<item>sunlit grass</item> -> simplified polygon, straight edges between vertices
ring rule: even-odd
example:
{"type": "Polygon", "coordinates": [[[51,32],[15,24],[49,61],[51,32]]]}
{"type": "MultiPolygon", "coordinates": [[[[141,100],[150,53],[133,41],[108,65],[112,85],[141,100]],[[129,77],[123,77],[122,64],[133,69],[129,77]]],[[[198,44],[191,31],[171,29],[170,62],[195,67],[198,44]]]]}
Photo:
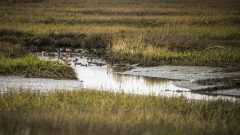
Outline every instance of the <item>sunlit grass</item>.
{"type": "MultiPolygon", "coordinates": [[[[174,49],[174,47],[171,47],[171,44],[163,45],[163,47],[156,47],[145,43],[141,40],[134,40],[130,39],[126,41],[122,40],[117,40],[113,43],[116,45],[112,47],[111,53],[115,55],[110,54],[109,59],[119,62],[140,63],[138,64],[150,66],[157,65],[187,65],[210,66],[218,66],[227,67],[238,66],[240,58],[239,49],[238,47],[229,47],[221,48],[217,46],[206,46],[206,48],[199,49],[193,50],[185,50],[179,51],[179,49],[174,49]]],[[[176,46],[176,48],[178,47],[180,46],[176,46]]],[[[141,36],[138,37],[141,38],[141,36]]]]}

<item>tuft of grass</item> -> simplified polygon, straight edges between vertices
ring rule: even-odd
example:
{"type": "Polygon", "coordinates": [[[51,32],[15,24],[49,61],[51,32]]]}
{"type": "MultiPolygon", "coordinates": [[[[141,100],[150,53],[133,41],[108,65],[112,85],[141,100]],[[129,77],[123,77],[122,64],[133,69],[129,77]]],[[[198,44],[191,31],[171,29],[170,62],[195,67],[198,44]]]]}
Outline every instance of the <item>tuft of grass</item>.
{"type": "Polygon", "coordinates": [[[35,56],[33,56],[29,55],[21,58],[7,58],[5,57],[0,59],[0,74],[3,75],[23,75],[27,77],[33,77],[52,78],[58,78],[67,79],[76,79],[76,75],[75,71],[71,67],[66,65],[66,64],[55,61],[40,60],[40,59],[35,56]]]}
{"type": "Polygon", "coordinates": [[[214,101],[200,100],[202,101],[190,101],[183,97],[173,97],[169,98],[160,96],[150,96],[135,95],[120,93],[103,92],[92,90],[86,90],[63,91],[57,91],[49,93],[42,93],[30,91],[9,91],[1,94],[0,103],[0,119],[1,123],[0,130],[2,134],[16,134],[20,133],[37,134],[47,134],[51,135],[56,134],[92,134],[129,134],[133,135],[142,134],[224,134],[238,134],[240,130],[239,122],[240,118],[239,116],[240,106],[239,102],[233,102],[220,100],[214,101]]]}

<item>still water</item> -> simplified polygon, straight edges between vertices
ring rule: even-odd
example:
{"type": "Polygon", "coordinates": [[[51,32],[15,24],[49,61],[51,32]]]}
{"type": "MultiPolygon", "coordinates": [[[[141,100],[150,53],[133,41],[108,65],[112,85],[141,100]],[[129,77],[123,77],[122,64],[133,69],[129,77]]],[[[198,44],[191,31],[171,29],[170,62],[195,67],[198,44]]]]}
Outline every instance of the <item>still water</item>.
{"type": "Polygon", "coordinates": [[[178,82],[179,81],[159,78],[139,76],[120,74],[125,70],[121,68],[108,65],[102,66],[103,67],[97,66],[92,66],[84,67],[76,65],[75,69],[78,75],[79,81],[81,83],[81,87],[91,89],[105,90],[115,92],[121,92],[134,94],[149,95],[161,95],[169,97],[176,96],[184,96],[188,98],[189,99],[199,100],[200,99],[212,100],[217,99],[226,99],[235,100],[235,98],[226,96],[211,96],[200,94],[190,92],[190,90],[185,88],[181,88],[174,85],[174,83],[178,82]]]}
{"type": "MultiPolygon", "coordinates": [[[[220,96],[211,96],[194,93],[190,92],[190,90],[185,88],[181,88],[174,85],[178,80],[171,80],[159,78],[139,76],[133,75],[126,75],[121,73],[126,71],[125,67],[115,66],[107,64],[105,61],[97,58],[91,60],[86,57],[82,57],[78,55],[74,55],[76,56],[67,59],[69,63],[75,70],[79,80],[59,80],[39,78],[29,78],[9,76],[0,76],[0,90],[3,91],[13,89],[28,89],[44,91],[49,91],[62,89],[65,90],[81,89],[84,88],[89,89],[102,90],[114,92],[119,92],[135,94],[146,95],[162,95],[170,97],[175,96],[184,96],[190,99],[218,99],[220,98],[234,100],[234,97],[220,96]],[[73,62],[76,58],[79,59],[77,63],[73,62]]],[[[51,57],[52,60],[57,60],[57,57],[51,57]]],[[[40,57],[45,58],[49,59],[49,57],[40,57]]]]}

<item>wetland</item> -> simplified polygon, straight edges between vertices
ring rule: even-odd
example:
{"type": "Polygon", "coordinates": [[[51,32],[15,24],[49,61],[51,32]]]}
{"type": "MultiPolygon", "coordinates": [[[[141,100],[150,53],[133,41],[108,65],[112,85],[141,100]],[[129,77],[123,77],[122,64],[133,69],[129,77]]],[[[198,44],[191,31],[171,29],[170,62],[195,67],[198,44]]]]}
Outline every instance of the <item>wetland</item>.
{"type": "Polygon", "coordinates": [[[90,54],[72,53],[71,57],[65,56],[69,53],[61,53],[60,60],[57,52],[53,53],[49,53],[46,57],[41,53],[35,53],[41,59],[52,61],[58,61],[63,64],[67,60],[67,64],[73,68],[77,77],[75,80],[57,79],[35,78],[20,76],[0,76],[1,84],[0,91],[6,91],[14,89],[19,90],[21,89],[36,90],[44,92],[48,92],[56,90],[92,89],[121,93],[121,92],[125,93],[145,95],[159,95],[171,97],[172,96],[184,96],[189,99],[220,99],[218,98],[236,100],[235,97],[239,97],[239,87],[238,85],[230,89],[226,87],[223,88],[224,93],[216,93],[221,88],[222,84],[212,84],[210,85],[198,84],[197,81],[203,81],[207,79],[211,79],[228,78],[232,77],[236,79],[240,74],[239,72],[224,72],[224,68],[195,66],[169,66],[147,67],[138,67],[137,65],[123,64],[110,64],[100,57],[90,58],[90,54]],[[204,89],[206,90],[214,87],[218,87],[218,89],[210,92],[208,91],[204,93],[204,89]],[[202,91],[198,93],[193,91],[202,91]]]}
{"type": "Polygon", "coordinates": [[[1,0],[0,6],[0,135],[31,134],[41,135],[45,134],[54,135],[80,135],[108,134],[125,135],[153,135],[157,134],[184,135],[227,134],[238,135],[240,131],[240,105],[239,101],[240,93],[240,31],[239,0],[233,0],[138,0],[86,0],[1,0]]]}

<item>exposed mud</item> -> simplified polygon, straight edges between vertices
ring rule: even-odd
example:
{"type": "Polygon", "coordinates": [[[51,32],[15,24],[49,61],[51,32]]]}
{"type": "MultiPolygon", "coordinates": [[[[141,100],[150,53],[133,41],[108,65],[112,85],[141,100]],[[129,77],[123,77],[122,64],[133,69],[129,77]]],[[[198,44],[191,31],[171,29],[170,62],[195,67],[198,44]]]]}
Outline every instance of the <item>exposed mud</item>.
{"type": "MultiPolygon", "coordinates": [[[[114,92],[123,92],[137,94],[146,94],[144,95],[152,94],[170,96],[179,96],[183,95],[189,99],[216,99],[224,97],[226,99],[230,98],[228,96],[240,97],[240,92],[239,88],[231,88],[231,90],[220,89],[214,89],[214,91],[204,91],[204,89],[214,88],[220,85],[218,84],[201,84],[196,81],[202,80],[240,76],[240,72],[228,72],[223,68],[216,68],[196,66],[172,66],[144,67],[137,67],[137,65],[122,64],[117,66],[108,64],[107,62],[100,58],[90,58],[79,53],[73,53],[71,58],[66,54],[62,53],[61,56],[63,61],[72,66],[77,74],[78,80],[61,80],[41,78],[26,78],[19,76],[0,76],[0,91],[12,90],[27,89],[44,91],[61,90],[68,90],[85,88],[90,89],[106,90],[114,92]],[[217,94],[217,98],[213,97],[217,94]],[[212,95],[214,96],[207,96],[212,95]]],[[[57,57],[57,53],[52,53],[51,57],[49,56],[42,56],[42,53],[37,54],[40,58],[54,60],[59,60],[57,57]]]]}
{"type": "MultiPolygon", "coordinates": [[[[197,80],[215,79],[218,78],[225,78],[237,76],[240,76],[240,72],[223,72],[226,70],[223,68],[194,66],[160,66],[156,67],[149,67],[147,68],[137,67],[129,71],[124,72],[121,74],[129,74],[133,75],[144,76],[162,78],[180,80],[174,83],[178,87],[190,89],[192,91],[198,91],[196,90],[211,88],[219,86],[217,85],[201,85],[197,83],[197,80]]],[[[240,89],[238,88],[233,88],[235,89],[228,90],[224,89],[220,89],[215,91],[207,92],[207,94],[220,95],[236,96],[240,96],[240,89]]],[[[201,91],[201,93],[206,93],[203,91],[201,91]]]]}

